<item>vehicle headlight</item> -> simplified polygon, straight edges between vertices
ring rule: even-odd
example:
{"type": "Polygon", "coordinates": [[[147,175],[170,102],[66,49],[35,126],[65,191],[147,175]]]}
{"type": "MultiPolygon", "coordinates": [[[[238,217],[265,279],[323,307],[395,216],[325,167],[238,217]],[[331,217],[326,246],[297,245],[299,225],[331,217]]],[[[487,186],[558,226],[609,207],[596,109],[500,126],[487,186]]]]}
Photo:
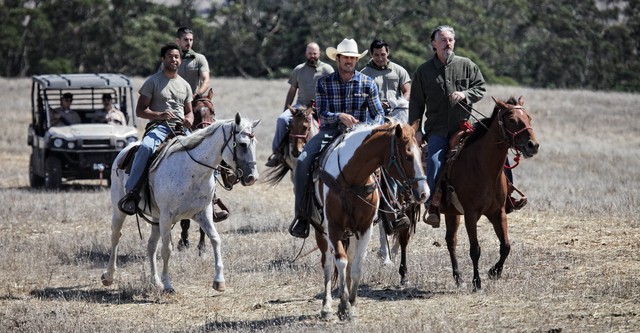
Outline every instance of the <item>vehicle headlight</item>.
{"type": "Polygon", "coordinates": [[[121,140],[117,140],[116,143],[116,148],[119,149],[123,149],[125,147],[126,143],[125,141],[121,140]]]}
{"type": "Polygon", "coordinates": [[[53,143],[54,147],[59,148],[61,148],[64,142],[61,138],[58,138],[54,139],[53,143]]]}
{"type": "Polygon", "coordinates": [[[129,136],[131,137],[127,137],[127,143],[129,144],[137,141],[138,140],[137,136],[129,136]]]}
{"type": "Polygon", "coordinates": [[[71,142],[67,142],[67,148],[70,149],[74,149],[76,147],[76,143],[73,141],[69,141],[71,142]]]}

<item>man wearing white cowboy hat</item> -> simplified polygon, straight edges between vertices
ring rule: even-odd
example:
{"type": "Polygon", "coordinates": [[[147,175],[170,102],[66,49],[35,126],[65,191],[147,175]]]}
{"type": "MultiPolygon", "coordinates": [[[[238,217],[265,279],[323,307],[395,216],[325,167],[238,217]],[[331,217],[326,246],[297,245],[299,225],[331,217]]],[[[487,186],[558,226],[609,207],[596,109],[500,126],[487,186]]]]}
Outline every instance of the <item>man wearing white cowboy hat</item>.
{"type": "Polygon", "coordinates": [[[344,130],[352,127],[358,123],[383,123],[384,112],[380,100],[377,86],[371,78],[355,70],[357,61],[365,55],[367,50],[359,54],[357,44],[353,39],[344,39],[336,48],[328,47],[325,52],[329,58],[336,61],[337,71],[318,80],[316,87],[316,106],[320,121],[320,131],[305,146],[297,162],[294,181],[295,195],[295,212],[296,216],[288,231],[295,237],[306,238],[309,233],[309,225],[308,212],[304,210],[303,200],[309,184],[310,170],[323,145],[330,141],[344,130]]]}

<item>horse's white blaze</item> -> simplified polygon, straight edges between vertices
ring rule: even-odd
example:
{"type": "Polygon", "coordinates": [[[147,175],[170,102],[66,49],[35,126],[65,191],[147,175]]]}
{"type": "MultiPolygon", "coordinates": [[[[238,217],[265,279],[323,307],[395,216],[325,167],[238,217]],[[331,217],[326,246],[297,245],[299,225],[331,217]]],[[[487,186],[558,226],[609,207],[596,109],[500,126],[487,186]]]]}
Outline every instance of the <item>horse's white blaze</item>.
{"type": "Polygon", "coordinates": [[[421,159],[417,157],[421,156],[420,153],[419,146],[413,145],[411,148],[412,155],[416,157],[413,160],[413,164],[415,177],[422,177],[423,179],[418,182],[417,186],[418,190],[418,194],[422,193],[426,193],[426,197],[422,198],[418,197],[414,198],[421,204],[424,203],[430,196],[430,190],[428,186],[421,161],[421,159]]]}

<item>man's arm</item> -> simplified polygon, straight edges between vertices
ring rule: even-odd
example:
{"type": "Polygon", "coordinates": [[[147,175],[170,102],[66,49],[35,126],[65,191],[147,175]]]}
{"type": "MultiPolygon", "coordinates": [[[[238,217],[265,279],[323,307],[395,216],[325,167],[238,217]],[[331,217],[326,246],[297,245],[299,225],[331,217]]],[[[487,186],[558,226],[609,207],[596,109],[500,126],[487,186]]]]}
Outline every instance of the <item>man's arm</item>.
{"type": "Polygon", "coordinates": [[[411,84],[409,81],[401,86],[401,90],[403,98],[407,100],[407,102],[410,98],[411,84]]]}
{"type": "Polygon", "coordinates": [[[195,93],[202,96],[209,90],[210,86],[210,76],[208,71],[204,72],[200,72],[200,77],[199,79],[200,83],[198,88],[196,92],[195,93]]]}
{"type": "Polygon", "coordinates": [[[292,85],[290,85],[289,90],[286,97],[285,105],[283,110],[285,110],[290,106],[292,105],[293,101],[297,91],[297,88],[292,85]]]}
{"type": "Polygon", "coordinates": [[[140,95],[136,107],[136,113],[137,117],[145,119],[160,121],[164,120],[168,120],[177,117],[171,112],[160,112],[154,111],[149,108],[151,100],[149,96],[140,95]]]}

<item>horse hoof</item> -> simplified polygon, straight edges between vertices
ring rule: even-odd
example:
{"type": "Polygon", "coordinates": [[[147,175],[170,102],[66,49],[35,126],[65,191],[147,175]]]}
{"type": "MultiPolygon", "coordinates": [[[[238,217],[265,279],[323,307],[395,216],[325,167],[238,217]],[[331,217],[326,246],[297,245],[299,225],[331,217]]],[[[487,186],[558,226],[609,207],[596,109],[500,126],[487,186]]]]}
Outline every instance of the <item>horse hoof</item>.
{"type": "Polygon", "coordinates": [[[411,285],[410,281],[406,278],[401,279],[401,283],[400,281],[402,287],[409,287],[411,285]]]}
{"type": "Polygon", "coordinates": [[[101,277],[102,284],[105,286],[109,286],[112,285],[113,281],[112,279],[108,279],[107,277],[107,273],[103,273],[101,277]]]}
{"type": "Polygon", "coordinates": [[[335,318],[333,318],[333,313],[331,311],[327,311],[323,310],[321,312],[321,319],[325,321],[331,321],[335,318]]]}
{"type": "Polygon", "coordinates": [[[164,294],[168,294],[170,295],[175,294],[175,289],[171,288],[167,288],[163,289],[163,291],[164,294]]]}
{"type": "Polygon", "coordinates": [[[222,282],[214,281],[213,284],[213,289],[220,292],[224,292],[226,289],[226,284],[223,280],[222,282]]]}
{"type": "Polygon", "coordinates": [[[502,270],[501,268],[499,269],[494,266],[489,270],[488,274],[490,278],[490,279],[495,280],[500,279],[502,270]]]}

